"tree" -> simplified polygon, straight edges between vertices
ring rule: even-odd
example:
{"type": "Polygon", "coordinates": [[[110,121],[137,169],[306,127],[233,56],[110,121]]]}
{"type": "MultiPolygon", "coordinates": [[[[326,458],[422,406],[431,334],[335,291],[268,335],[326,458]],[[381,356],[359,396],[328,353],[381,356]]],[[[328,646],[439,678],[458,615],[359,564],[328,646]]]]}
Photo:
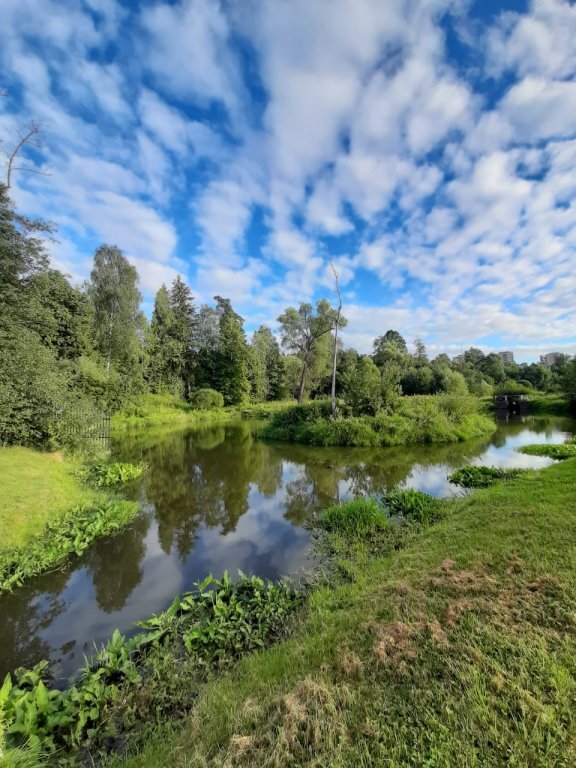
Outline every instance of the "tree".
{"type": "Polygon", "coordinates": [[[364,415],[376,415],[382,407],[383,397],[381,372],[370,357],[366,356],[359,360],[354,370],[345,377],[344,384],[344,398],[346,403],[351,409],[353,414],[357,416],[364,415]]]}
{"type": "Polygon", "coordinates": [[[270,329],[263,325],[253,334],[251,346],[257,358],[253,378],[259,378],[260,383],[256,388],[260,400],[272,400],[279,399],[283,387],[284,369],[279,346],[270,329]]]}
{"type": "Polygon", "coordinates": [[[337,311],[332,308],[327,300],[318,300],[316,307],[316,314],[312,305],[308,303],[301,303],[298,309],[291,307],[287,308],[278,318],[280,325],[283,346],[298,357],[301,365],[300,380],[298,392],[298,403],[303,401],[306,389],[306,378],[312,364],[320,340],[332,331],[338,323],[341,328],[346,320],[341,317],[337,320],[337,311]]]}
{"type": "Polygon", "coordinates": [[[347,321],[341,317],[342,303],[342,298],[339,283],[339,278],[331,259],[330,263],[334,276],[336,288],[338,296],[338,305],[334,325],[334,341],[332,367],[331,398],[331,415],[333,419],[336,414],[336,382],[337,366],[338,344],[338,331],[340,327],[344,327],[347,321]],[[341,319],[343,323],[341,326],[341,319]]]}
{"type": "Polygon", "coordinates": [[[136,364],[139,344],[138,331],[140,324],[140,308],[141,297],[138,287],[138,273],[116,246],[102,245],[94,253],[94,265],[90,276],[89,295],[93,306],[94,334],[96,347],[104,359],[107,373],[113,364],[127,372],[136,364]]]}
{"type": "Polygon", "coordinates": [[[387,364],[392,362],[398,365],[405,365],[408,357],[408,352],[406,343],[403,337],[396,330],[388,330],[384,335],[376,338],[373,343],[373,359],[375,363],[379,368],[383,368],[387,364]]]}
{"type": "Polygon", "coordinates": [[[217,388],[216,373],[219,337],[220,312],[215,308],[205,304],[200,307],[196,317],[194,340],[195,362],[194,373],[195,387],[217,388]]]}
{"type": "Polygon", "coordinates": [[[153,313],[147,337],[147,354],[146,377],[149,385],[153,392],[171,391],[180,389],[181,382],[178,373],[178,364],[179,356],[175,341],[172,334],[174,322],[169,293],[166,287],[163,283],[155,296],[153,313]]]}
{"type": "Polygon", "coordinates": [[[428,357],[427,353],[426,348],[423,342],[419,337],[414,340],[415,353],[414,351],[414,357],[417,362],[421,364],[428,363],[428,357]]]}
{"type": "Polygon", "coordinates": [[[219,338],[216,374],[217,384],[216,389],[222,393],[225,405],[237,405],[245,402],[249,392],[250,386],[248,375],[248,352],[243,325],[243,319],[233,310],[230,300],[216,296],[217,308],[220,315],[219,328],[219,338]]]}
{"type": "Polygon", "coordinates": [[[189,399],[194,368],[195,311],[192,292],[178,274],[173,283],[169,295],[169,303],[171,314],[171,325],[170,336],[173,342],[173,351],[175,372],[182,383],[186,398],[189,399]]]}
{"type": "Polygon", "coordinates": [[[32,173],[44,176],[51,175],[32,167],[18,164],[22,151],[28,146],[32,147],[39,151],[43,147],[42,134],[42,129],[39,123],[32,121],[26,127],[18,130],[18,138],[13,147],[8,150],[0,147],[0,154],[4,155],[6,166],[6,180],[5,185],[7,190],[11,188],[12,174],[16,171],[20,171],[32,173]]]}

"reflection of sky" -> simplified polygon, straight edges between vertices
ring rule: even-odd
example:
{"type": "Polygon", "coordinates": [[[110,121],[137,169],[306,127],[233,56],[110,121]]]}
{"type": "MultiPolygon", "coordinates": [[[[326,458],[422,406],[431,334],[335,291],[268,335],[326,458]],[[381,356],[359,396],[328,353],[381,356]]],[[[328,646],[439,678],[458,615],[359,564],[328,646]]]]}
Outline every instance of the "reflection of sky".
{"type": "MultiPolygon", "coordinates": [[[[53,660],[61,662],[61,674],[70,675],[83,663],[83,656],[108,639],[117,626],[122,632],[132,632],[136,621],[165,610],[176,596],[210,573],[219,576],[227,569],[234,577],[238,571],[274,578],[311,567],[310,534],[303,524],[314,511],[332,501],[345,500],[363,487],[366,492],[385,492],[393,476],[401,485],[441,497],[462,493],[446,480],[459,462],[505,467],[544,467],[552,460],[520,454],[516,448],[534,442],[562,443],[566,434],[550,422],[503,425],[492,439],[475,448],[470,444],[452,448],[448,457],[445,446],[410,449],[390,449],[361,453],[362,449],[332,450],[272,446],[252,441],[246,454],[246,442],[233,442],[234,430],[227,431],[227,440],[207,449],[191,441],[147,446],[145,460],[157,464],[161,479],[164,466],[167,486],[176,488],[175,495],[159,496],[163,507],[160,517],[145,482],[132,490],[144,507],[140,522],[107,542],[103,539],[64,571],[34,579],[8,599],[0,597],[0,613],[18,635],[0,642],[0,679],[8,669],[6,660],[20,659],[29,666],[49,652],[53,660]],[[207,497],[224,511],[222,519],[207,518],[202,505],[207,497]],[[181,553],[174,540],[188,525],[190,546],[181,553]],[[241,509],[241,513],[229,519],[225,487],[228,493],[238,493],[230,510],[241,509]],[[168,526],[172,546],[161,545],[161,526],[168,526]],[[212,496],[197,494],[199,485],[212,496]],[[277,474],[266,475],[268,468],[277,469],[277,474]],[[241,480],[235,485],[236,471],[241,480]],[[442,459],[434,464],[436,453],[442,459]],[[184,506],[173,506],[184,499],[184,506]]],[[[125,450],[123,458],[138,460],[143,455],[125,450]]]]}

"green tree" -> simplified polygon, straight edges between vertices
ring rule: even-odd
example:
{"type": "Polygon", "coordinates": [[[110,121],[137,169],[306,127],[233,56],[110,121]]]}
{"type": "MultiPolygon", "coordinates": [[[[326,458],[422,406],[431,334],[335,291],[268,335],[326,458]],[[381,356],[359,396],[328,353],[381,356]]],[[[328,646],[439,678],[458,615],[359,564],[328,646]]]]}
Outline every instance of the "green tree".
{"type": "Polygon", "coordinates": [[[428,363],[428,357],[427,353],[426,348],[423,342],[419,337],[414,340],[414,346],[415,350],[413,356],[418,364],[424,364],[428,363]]]}
{"type": "Polygon", "coordinates": [[[170,337],[173,342],[172,346],[173,362],[175,373],[181,381],[187,400],[189,398],[194,375],[194,347],[196,314],[191,290],[178,275],[173,282],[169,295],[169,304],[171,312],[171,318],[170,337]]]}
{"type": "Polygon", "coordinates": [[[182,383],[178,368],[180,357],[177,343],[173,335],[174,322],[169,293],[166,287],[163,283],[155,297],[154,307],[151,322],[147,336],[146,378],[151,389],[155,392],[167,391],[177,393],[182,393],[182,383]]]}
{"type": "Polygon", "coordinates": [[[408,352],[406,343],[403,337],[397,331],[390,329],[384,335],[376,338],[373,343],[373,352],[372,357],[376,365],[382,369],[389,363],[393,363],[400,366],[406,365],[408,361],[408,352]]]}
{"type": "Polygon", "coordinates": [[[127,376],[133,375],[138,363],[140,349],[139,330],[141,326],[141,315],[140,311],[141,295],[138,289],[138,274],[136,268],[132,266],[117,246],[101,245],[94,254],[94,266],[90,274],[89,295],[93,308],[94,337],[96,349],[103,356],[108,373],[112,365],[122,370],[127,376]]]}
{"type": "MultiPolygon", "coordinates": [[[[300,380],[298,392],[298,401],[302,403],[306,390],[307,376],[314,362],[320,347],[320,340],[328,334],[336,327],[337,319],[337,310],[333,309],[327,300],[319,300],[316,306],[316,313],[310,303],[301,303],[298,309],[291,307],[287,308],[277,319],[280,324],[283,347],[298,357],[301,365],[300,380]]],[[[346,319],[340,316],[339,327],[343,327],[346,319]]],[[[328,356],[330,356],[331,345],[328,345],[328,356]]]]}
{"type": "Polygon", "coordinates": [[[252,347],[259,360],[259,370],[264,371],[260,374],[262,383],[259,393],[262,400],[275,400],[280,398],[283,389],[284,369],[279,346],[271,330],[267,326],[263,325],[253,334],[252,347]]]}
{"type": "Polygon", "coordinates": [[[370,357],[366,356],[359,360],[354,370],[346,375],[343,382],[344,386],[344,398],[346,403],[351,409],[354,415],[375,415],[380,411],[383,402],[382,381],[381,372],[370,357]]]}
{"type": "Polygon", "coordinates": [[[233,310],[230,300],[216,296],[217,308],[220,315],[219,326],[219,337],[216,372],[217,390],[222,393],[225,405],[236,405],[245,402],[249,394],[250,386],[248,375],[248,350],[243,325],[243,319],[233,310]]]}

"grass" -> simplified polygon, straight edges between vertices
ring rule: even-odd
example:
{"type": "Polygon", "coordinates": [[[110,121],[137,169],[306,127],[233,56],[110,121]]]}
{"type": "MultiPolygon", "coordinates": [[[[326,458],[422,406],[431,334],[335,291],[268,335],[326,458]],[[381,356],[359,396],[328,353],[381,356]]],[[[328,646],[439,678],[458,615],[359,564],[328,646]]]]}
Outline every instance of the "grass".
{"type": "Polygon", "coordinates": [[[0,503],[0,552],[22,546],[42,530],[47,523],[57,519],[73,507],[93,504],[102,497],[97,491],[86,486],[75,474],[78,466],[58,453],[42,453],[31,449],[19,447],[0,447],[0,476],[1,480],[0,503]]]}
{"type": "Polygon", "coordinates": [[[559,393],[535,393],[528,396],[529,410],[531,414],[538,415],[570,415],[573,405],[567,395],[559,393]]]}
{"type": "Polygon", "coordinates": [[[199,410],[180,398],[171,396],[149,394],[142,396],[136,401],[113,415],[111,421],[111,428],[115,432],[138,429],[148,429],[159,426],[187,426],[197,424],[217,424],[243,418],[266,418],[292,404],[294,401],[252,404],[207,410],[199,410]]]}
{"type": "Polygon", "coordinates": [[[557,460],[561,460],[576,457],[576,442],[560,444],[536,444],[524,446],[519,448],[519,452],[530,455],[545,456],[557,460]]]}
{"type": "Polygon", "coordinates": [[[108,763],[125,768],[225,768],[280,768],[284,766],[349,766],[497,768],[502,765],[537,768],[567,768],[576,762],[576,618],[576,458],[449,502],[441,520],[391,554],[377,554],[357,540],[354,546],[336,556],[334,576],[321,583],[310,595],[306,617],[289,640],[247,658],[203,687],[190,715],[181,724],[167,723],[138,754],[108,763]]]}

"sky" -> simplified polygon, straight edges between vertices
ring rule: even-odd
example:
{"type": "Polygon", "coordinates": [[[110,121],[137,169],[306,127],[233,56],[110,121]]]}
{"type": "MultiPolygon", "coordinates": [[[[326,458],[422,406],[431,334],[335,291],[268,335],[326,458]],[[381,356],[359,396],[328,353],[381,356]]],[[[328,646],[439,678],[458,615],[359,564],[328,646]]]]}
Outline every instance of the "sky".
{"type": "Polygon", "coordinates": [[[20,129],[34,119],[42,124],[44,148],[27,150],[26,163],[48,175],[16,173],[11,193],[20,211],[54,221],[59,239],[51,248],[53,263],[79,282],[88,276],[94,249],[103,242],[118,245],[139,270],[146,311],[150,313],[156,289],[181,273],[200,304],[217,294],[230,297],[251,331],[264,322],[277,329],[276,318],[286,306],[335,296],[330,258],[339,274],[346,318],[345,344],[369,353],[373,338],[394,327],[410,341],[422,337],[430,353],[456,354],[473,344],[487,350],[513,349],[517,360],[530,360],[547,351],[576,352],[576,4],[560,0],[269,0],[2,0],[0,39],[0,137],[8,150],[20,129]]]}

